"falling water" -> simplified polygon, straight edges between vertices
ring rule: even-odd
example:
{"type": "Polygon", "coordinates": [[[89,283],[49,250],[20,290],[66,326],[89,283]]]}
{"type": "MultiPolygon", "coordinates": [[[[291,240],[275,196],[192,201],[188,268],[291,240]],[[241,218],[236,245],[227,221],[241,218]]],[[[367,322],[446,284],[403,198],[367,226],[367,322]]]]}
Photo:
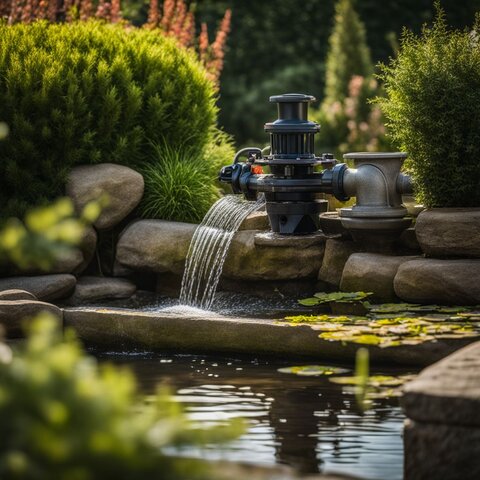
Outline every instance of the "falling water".
{"type": "Polygon", "coordinates": [[[181,304],[207,309],[211,307],[229,247],[235,233],[245,218],[251,213],[259,209],[265,202],[263,194],[257,201],[245,201],[242,195],[228,195],[217,201],[211,208],[195,231],[190,245],[181,287],[180,300],[181,304]]]}

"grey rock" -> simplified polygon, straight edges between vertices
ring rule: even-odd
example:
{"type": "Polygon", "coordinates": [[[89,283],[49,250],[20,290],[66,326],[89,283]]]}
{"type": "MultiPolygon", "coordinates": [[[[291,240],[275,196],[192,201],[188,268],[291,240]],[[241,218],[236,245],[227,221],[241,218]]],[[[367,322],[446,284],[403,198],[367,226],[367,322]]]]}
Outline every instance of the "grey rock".
{"type": "Polygon", "coordinates": [[[382,302],[392,301],[396,299],[394,288],[394,279],[397,273],[399,266],[415,258],[414,256],[393,256],[371,253],[354,253],[348,259],[343,270],[340,288],[343,291],[358,291],[373,292],[375,299],[382,302]]]}
{"type": "MultiPolygon", "coordinates": [[[[136,347],[140,348],[189,352],[234,353],[254,355],[272,355],[295,359],[302,357],[327,361],[354,361],[358,345],[333,342],[319,338],[319,331],[309,325],[292,326],[274,319],[225,317],[211,312],[194,313],[190,310],[171,312],[153,312],[99,308],[66,308],[64,312],[65,324],[74,328],[85,343],[103,348],[123,348],[136,347]]],[[[439,360],[470,342],[478,340],[478,336],[474,338],[442,339],[417,345],[408,345],[391,348],[382,348],[375,346],[367,346],[372,364],[392,363],[403,365],[425,366],[439,360]]]]}
{"type": "Polygon", "coordinates": [[[109,229],[116,225],[128,215],[138,204],[143,196],[144,188],[144,181],[142,175],[128,167],[109,163],[94,165],[87,165],[75,167],[70,173],[66,188],[67,195],[71,197],[77,210],[81,211],[88,202],[99,199],[104,194],[108,196],[108,205],[104,207],[100,216],[94,224],[99,229],[109,229]]]}
{"type": "Polygon", "coordinates": [[[477,480],[480,476],[480,428],[425,423],[413,421],[407,421],[404,432],[405,461],[404,480],[477,480]]]}
{"type": "Polygon", "coordinates": [[[37,300],[36,296],[31,293],[24,290],[14,289],[9,289],[11,290],[6,290],[0,291],[0,300],[6,300],[10,301],[17,300],[32,300],[36,301],[37,300]]]}
{"type": "MultiPolygon", "coordinates": [[[[258,245],[258,231],[242,231],[236,233],[230,246],[222,273],[225,277],[240,280],[290,280],[316,277],[323,258],[325,237],[323,235],[310,240],[310,246],[301,247],[290,239],[278,239],[258,245]]],[[[305,241],[309,239],[301,239],[305,241]]]]}
{"type": "Polygon", "coordinates": [[[31,293],[40,300],[55,300],[67,297],[73,290],[77,281],[74,276],[69,274],[55,274],[53,275],[25,276],[2,278],[0,280],[0,291],[3,290],[15,289],[24,290],[31,293]]]}
{"type": "Polygon", "coordinates": [[[318,280],[326,283],[330,286],[336,289],[339,288],[344,267],[348,259],[353,253],[358,252],[359,247],[355,242],[351,241],[331,238],[326,241],[325,253],[321,267],[318,276],[318,280]]]}
{"type": "Polygon", "coordinates": [[[116,278],[97,277],[89,276],[85,276],[78,279],[73,295],[68,300],[69,303],[74,303],[90,302],[105,299],[124,299],[129,298],[136,292],[136,287],[133,283],[126,279],[116,278]]]}
{"type": "Polygon", "coordinates": [[[58,320],[61,325],[63,317],[62,309],[48,303],[32,300],[0,300],[0,323],[5,329],[8,337],[13,338],[22,336],[22,330],[25,323],[42,313],[48,313],[58,320]]]}
{"type": "Polygon", "coordinates": [[[135,271],[149,271],[158,273],[169,272],[182,274],[190,242],[197,225],[193,224],[160,220],[139,220],[128,225],[119,238],[117,246],[116,261],[122,266],[135,271]]]}
{"type": "Polygon", "coordinates": [[[98,236],[97,233],[93,227],[90,226],[85,229],[85,233],[83,238],[79,246],[82,254],[82,261],[73,271],[74,274],[77,275],[83,272],[88,266],[91,262],[95,254],[97,243],[98,236]]]}
{"type": "Polygon", "coordinates": [[[426,210],[420,213],[416,222],[416,233],[418,241],[423,251],[427,256],[438,257],[471,257],[480,258],[480,208],[438,208],[426,210]]]}
{"type": "MultiPolygon", "coordinates": [[[[273,241],[258,246],[256,236],[259,232],[255,230],[245,230],[236,233],[230,246],[223,272],[226,277],[242,280],[272,280],[297,279],[316,276],[323,256],[325,236],[316,237],[314,241],[307,238],[299,239],[304,242],[308,239],[310,246],[300,248],[296,242],[283,244],[273,241]]],[[[182,275],[190,242],[197,225],[159,220],[140,220],[129,225],[121,235],[118,241],[116,259],[119,265],[134,271],[147,271],[161,273],[169,272],[182,275]]]]}
{"type": "Polygon", "coordinates": [[[256,211],[247,216],[240,226],[238,230],[269,230],[270,226],[267,213],[264,211],[256,211]]]}
{"type": "Polygon", "coordinates": [[[415,303],[432,303],[466,305],[473,305],[480,304],[480,260],[474,259],[469,260],[465,259],[450,260],[430,259],[412,260],[401,265],[394,280],[394,287],[396,295],[404,301],[415,303]]]}
{"type": "Polygon", "coordinates": [[[404,395],[402,399],[402,405],[408,417],[415,420],[426,423],[451,424],[468,427],[476,426],[480,428],[480,342],[476,342],[458,351],[424,370],[413,380],[404,387],[404,395]]]}

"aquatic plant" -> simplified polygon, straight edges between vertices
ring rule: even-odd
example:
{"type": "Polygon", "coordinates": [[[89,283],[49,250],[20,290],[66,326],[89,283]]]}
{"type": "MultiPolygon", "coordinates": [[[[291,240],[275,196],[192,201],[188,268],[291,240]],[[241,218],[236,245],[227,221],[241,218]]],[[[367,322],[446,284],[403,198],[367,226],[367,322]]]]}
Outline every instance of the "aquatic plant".
{"type": "Polygon", "coordinates": [[[314,293],[314,297],[298,300],[298,303],[305,306],[314,306],[318,305],[332,302],[341,303],[354,303],[363,300],[374,293],[370,292],[338,292],[328,293],[320,292],[315,294],[314,293]]]}
{"type": "Polygon", "coordinates": [[[328,315],[301,315],[284,317],[292,326],[307,325],[312,329],[320,332],[320,338],[330,341],[375,346],[383,348],[418,344],[445,339],[454,339],[480,336],[480,307],[471,308],[450,306],[401,304],[368,305],[369,314],[362,316],[328,315]]]}

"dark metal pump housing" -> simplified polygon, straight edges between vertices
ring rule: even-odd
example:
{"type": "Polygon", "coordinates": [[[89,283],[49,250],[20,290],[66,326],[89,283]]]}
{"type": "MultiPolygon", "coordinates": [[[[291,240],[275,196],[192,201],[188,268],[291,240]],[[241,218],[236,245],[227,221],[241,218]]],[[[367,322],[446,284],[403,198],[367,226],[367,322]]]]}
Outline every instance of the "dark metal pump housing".
{"type": "Polygon", "coordinates": [[[308,103],[316,99],[309,95],[291,93],[270,97],[270,102],[277,103],[278,119],[265,125],[265,130],[270,136],[270,153],[264,156],[261,149],[253,147],[241,149],[235,156],[233,164],[222,168],[219,177],[220,181],[230,183],[234,193],[243,193],[247,199],[254,200],[259,192],[265,193],[267,211],[272,231],[282,234],[306,234],[315,232],[319,227],[319,213],[327,211],[328,201],[315,199],[317,193],[330,193],[341,201],[345,201],[356,195],[357,205],[341,210],[342,223],[346,228],[354,230],[404,230],[411,222],[405,218],[406,210],[402,204],[401,193],[411,193],[411,183],[409,177],[399,172],[406,153],[352,153],[344,156],[353,160],[356,168],[350,168],[344,163],[337,163],[332,154],[326,153],[317,158],[314,152],[314,135],[320,130],[320,125],[308,120],[308,103]],[[241,157],[246,157],[246,161],[240,162],[241,157]],[[270,173],[262,173],[267,167],[270,173]]]}

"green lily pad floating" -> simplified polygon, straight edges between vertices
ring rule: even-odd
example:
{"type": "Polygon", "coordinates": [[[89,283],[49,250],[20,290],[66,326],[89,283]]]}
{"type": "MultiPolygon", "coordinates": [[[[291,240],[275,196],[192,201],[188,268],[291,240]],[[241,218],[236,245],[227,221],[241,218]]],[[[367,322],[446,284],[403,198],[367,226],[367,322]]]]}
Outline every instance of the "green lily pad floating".
{"type": "Polygon", "coordinates": [[[306,366],[298,366],[286,367],[278,369],[278,372],[285,373],[293,374],[301,376],[327,376],[341,374],[349,372],[349,370],[344,368],[330,366],[312,365],[308,365],[306,366]]]}
{"type": "MultiPolygon", "coordinates": [[[[370,387],[378,388],[385,387],[396,387],[400,386],[413,379],[416,376],[412,375],[389,376],[385,375],[373,375],[368,377],[367,384],[370,387]]],[[[348,377],[337,377],[329,379],[330,382],[343,385],[350,385],[354,386],[360,383],[359,377],[355,376],[348,377]]]]}
{"type": "Polygon", "coordinates": [[[370,292],[335,292],[331,293],[319,292],[312,297],[299,300],[298,299],[298,303],[304,306],[314,306],[332,302],[343,303],[352,303],[361,301],[374,293],[370,292]]]}
{"type": "Polygon", "coordinates": [[[353,322],[353,319],[351,317],[343,316],[319,315],[300,315],[296,316],[288,316],[284,318],[291,323],[295,324],[300,323],[316,323],[320,322],[339,323],[353,322]]]}

